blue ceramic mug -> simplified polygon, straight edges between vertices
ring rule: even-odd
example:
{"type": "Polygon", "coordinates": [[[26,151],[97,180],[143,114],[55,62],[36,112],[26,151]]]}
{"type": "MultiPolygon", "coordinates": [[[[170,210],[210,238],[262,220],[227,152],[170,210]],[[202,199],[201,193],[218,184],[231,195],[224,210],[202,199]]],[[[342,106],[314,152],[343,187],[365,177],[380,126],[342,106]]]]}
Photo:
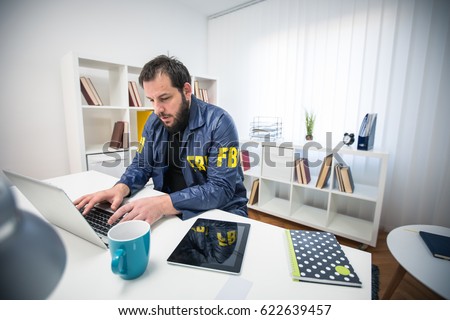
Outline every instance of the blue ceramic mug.
{"type": "Polygon", "coordinates": [[[120,223],[111,228],[108,233],[109,245],[112,260],[111,263],[111,268],[113,273],[117,274],[124,279],[128,280],[137,278],[145,272],[148,264],[150,251],[150,224],[141,220],[132,220],[120,223]]]}

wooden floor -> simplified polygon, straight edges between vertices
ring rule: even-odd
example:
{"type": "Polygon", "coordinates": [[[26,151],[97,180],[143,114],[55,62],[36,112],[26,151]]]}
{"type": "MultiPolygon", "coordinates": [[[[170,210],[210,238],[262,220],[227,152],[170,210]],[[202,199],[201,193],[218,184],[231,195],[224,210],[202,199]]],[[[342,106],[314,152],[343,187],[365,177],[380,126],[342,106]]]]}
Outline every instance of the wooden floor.
{"type": "MultiPolygon", "coordinates": [[[[390,253],[386,243],[387,232],[380,231],[376,247],[368,247],[365,251],[372,253],[372,263],[379,267],[380,275],[380,282],[379,297],[382,298],[390,281],[392,276],[396,270],[398,265],[395,259],[390,253]]],[[[407,272],[399,285],[396,289],[391,298],[397,300],[404,300],[408,299],[419,300],[429,300],[442,299],[441,297],[423,285],[410,275],[407,272]]],[[[302,229],[306,230],[311,228],[269,215],[250,209],[249,210],[249,217],[253,219],[261,221],[284,228],[298,229],[302,229]]],[[[356,248],[361,244],[341,237],[337,237],[339,242],[343,245],[356,248]]]]}

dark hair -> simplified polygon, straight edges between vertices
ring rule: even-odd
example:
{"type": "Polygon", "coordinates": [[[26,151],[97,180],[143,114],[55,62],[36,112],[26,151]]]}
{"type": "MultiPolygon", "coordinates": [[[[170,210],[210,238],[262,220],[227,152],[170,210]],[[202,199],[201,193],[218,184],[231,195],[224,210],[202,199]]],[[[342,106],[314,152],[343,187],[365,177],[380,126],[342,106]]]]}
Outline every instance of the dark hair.
{"type": "Polygon", "coordinates": [[[139,84],[143,87],[143,82],[148,81],[154,80],[157,75],[162,74],[166,74],[170,79],[173,87],[177,88],[181,92],[186,82],[191,83],[191,77],[189,72],[187,68],[180,61],[173,57],[169,57],[165,55],[159,55],[144,65],[139,77],[139,84]]]}

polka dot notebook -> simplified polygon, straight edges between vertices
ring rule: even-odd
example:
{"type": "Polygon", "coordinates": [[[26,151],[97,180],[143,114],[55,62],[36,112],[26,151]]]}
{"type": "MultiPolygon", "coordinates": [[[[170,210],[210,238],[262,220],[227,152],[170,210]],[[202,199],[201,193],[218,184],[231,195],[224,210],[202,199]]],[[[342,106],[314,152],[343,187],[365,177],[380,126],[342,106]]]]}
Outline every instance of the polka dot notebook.
{"type": "Polygon", "coordinates": [[[286,230],[291,266],[291,276],[295,279],[301,281],[323,283],[348,286],[361,287],[362,284],[333,233],[317,231],[293,230],[286,230]]]}

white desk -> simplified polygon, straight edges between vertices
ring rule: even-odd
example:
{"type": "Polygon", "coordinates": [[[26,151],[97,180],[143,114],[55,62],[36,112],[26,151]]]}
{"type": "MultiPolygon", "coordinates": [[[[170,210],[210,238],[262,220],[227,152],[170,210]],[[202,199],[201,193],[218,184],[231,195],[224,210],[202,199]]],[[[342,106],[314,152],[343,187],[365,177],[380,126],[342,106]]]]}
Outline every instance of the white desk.
{"type": "MultiPolygon", "coordinates": [[[[56,228],[65,246],[68,258],[64,274],[59,284],[49,298],[54,299],[197,299],[201,300],[220,299],[347,299],[371,299],[371,254],[350,247],[342,246],[363,284],[363,288],[357,288],[291,281],[289,273],[287,247],[283,229],[271,225],[218,210],[212,210],[201,215],[201,217],[251,223],[251,227],[241,273],[239,276],[166,264],[166,259],[194,222],[195,218],[183,221],[176,217],[164,218],[152,226],[150,262],[146,272],[138,279],[127,281],[113,274],[110,269],[110,253],[61,229],[56,228]]],[[[92,171],[51,179],[47,181],[60,187],[73,199],[86,193],[109,187],[115,182],[116,178],[92,171]]],[[[36,209],[15,189],[19,207],[36,213],[36,209]]],[[[159,193],[147,187],[136,195],[135,198],[154,195],[159,193]]]]}
{"type": "Polygon", "coordinates": [[[399,265],[382,299],[389,299],[404,276],[405,272],[409,273],[419,281],[432,290],[446,299],[450,299],[450,261],[436,258],[431,254],[425,243],[419,235],[419,231],[424,231],[441,235],[450,236],[450,229],[445,227],[426,225],[407,225],[392,230],[388,235],[387,240],[387,244],[390,251],[399,264],[399,265]]]}

